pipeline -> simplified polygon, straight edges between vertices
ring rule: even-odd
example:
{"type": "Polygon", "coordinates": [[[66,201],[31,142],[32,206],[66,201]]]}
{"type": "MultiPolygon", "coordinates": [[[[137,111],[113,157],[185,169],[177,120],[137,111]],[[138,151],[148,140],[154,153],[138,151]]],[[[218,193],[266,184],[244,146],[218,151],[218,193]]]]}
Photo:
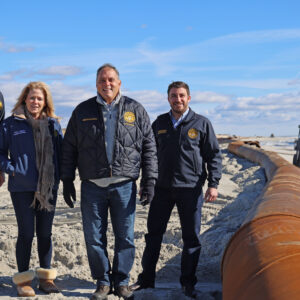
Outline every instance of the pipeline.
{"type": "Polygon", "coordinates": [[[267,183],[262,192],[255,201],[244,222],[230,240],[224,252],[221,268],[222,272],[223,300],[283,300],[300,299],[300,170],[274,152],[263,150],[246,145],[241,141],[229,143],[228,150],[234,154],[260,164],[264,168],[267,179],[267,183]]]}

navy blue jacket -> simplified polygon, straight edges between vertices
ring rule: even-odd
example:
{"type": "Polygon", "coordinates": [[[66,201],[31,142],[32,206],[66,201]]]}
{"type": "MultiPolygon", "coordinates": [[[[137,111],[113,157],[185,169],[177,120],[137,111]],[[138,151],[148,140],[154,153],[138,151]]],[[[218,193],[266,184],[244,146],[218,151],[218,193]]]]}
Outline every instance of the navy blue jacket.
{"type": "Polygon", "coordinates": [[[197,114],[190,109],[188,114],[178,126],[175,130],[169,113],[161,115],[155,120],[152,126],[157,144],[158,166],[158,175],[157,186],[163,188],[177,187],[182,188],[189,188],[202,187],[206,179],[208,179],[208,187],[217,187],[220,179],[222,166],[221,161],[222,160],[217,139],[210,121],[206,118],[197,114]]]}
{"type": "MultiPolygon", "coordinates": [[[[35,148],[32,128],[26,119],[16,116],[10,116],[1,123],[0,130],[0,170],[5,173],[9,174],[8,189],[11,192],[36,191],[38,176],[38,171],[36,167],[35,152],[35,148]]],[[[59,171],[61,147],[63,137],[61,127],[57,120],[53,118],[49,118],[49,129],[52,136],[54,151],[54,155],[53,160],[55,168],[55,182],[54,189],[58,189],[59,179],[59,171]]]]}

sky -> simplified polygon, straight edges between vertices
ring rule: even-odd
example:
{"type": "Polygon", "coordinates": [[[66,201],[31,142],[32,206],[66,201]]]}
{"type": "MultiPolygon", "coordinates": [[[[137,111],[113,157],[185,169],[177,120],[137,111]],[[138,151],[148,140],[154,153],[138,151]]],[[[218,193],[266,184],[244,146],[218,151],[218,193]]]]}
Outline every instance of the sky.
{"type": "Polygon", "coordinates": [[[244,1],[222,0],[210,1],[196,0],[108,1],[95,0],[77,1],[26,1],[17,0],[0,2],[0,89],[5,97],[6,116],[10,115],[12,108],[25,85],[31,81],[44,81],[50,86],[57,115],[61,117],[61,125],[65,128],[75,106],[96,94],[95,80],[97,68],[106,62],[116,66],[120,73],[122,93],[142,103],[153,122],[158,115],[168,111],[167,88],[172,81],[184,81],[189,85],[191,92],[190,108],[211,120],[216,133],[247,136],[297,136],[300,120],[300,0],[258,0],[244,1]]]}

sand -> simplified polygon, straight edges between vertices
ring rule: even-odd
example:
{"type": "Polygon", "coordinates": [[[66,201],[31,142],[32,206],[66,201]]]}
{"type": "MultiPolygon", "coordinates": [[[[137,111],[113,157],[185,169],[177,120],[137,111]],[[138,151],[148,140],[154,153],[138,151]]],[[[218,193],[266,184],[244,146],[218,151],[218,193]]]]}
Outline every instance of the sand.
{"type": "MultiPolygon", "coordinates": [[[[264,171],[260,166],[230,154],[227,150],[227,143],[221,144],[223,159],[223,175],[219,188],[219,197],[214,203],[204,203],[201,232],[202,250],[197,270],[198,283],[196,287],[197,293],[197,299],[222,299],[221,270],[222,254],[230,238],[240,226],[253,202],[262,190],[266,182],[264,171]]],[[[62,293],[54,295],[45,295],[36,289],[37,281],[32,282],[37,294],[34,299],[88,299],[95,288],[95,283],[91,277],[86,252],[82,228],[79,202],[80,188],[80,180],[76,178],[77,201],[74,209],[68,208],[63,199],[61,188],[58,194],[58,200],[53,229],[53,253],[52,266],[58,270],[57,285],[62,289],[62,293]]],[[[189,299],[182,294],[179,283],[181,250],[182,250],[181,230],[177,211],[174,209],[163,241],[160,258],[157,267],[157,273],[156,288],[139,291],[135,293],[135,299],[189,299]]],[[[15,246],[17,235],[17,229],[15,217],[6,181],[0,190],[0,299],[17,299],[16,291],[11,279],[12,275],[17,272],[15,254],[15,246]]],[[[141,270],[141,258],[143,253],[148,207],[143,207],[137,202],[135,230],[135,236],[136,252],[134,265],[131,272],[131,283],[135,282],[141,270]]],[[[253,138],[259,140],[265,149],[277,152],[291,162],[294,151],[291,145],[286,146],[287,139],[294,140],[291,138],[253,138]]],[[[30,263],[31,268],[39,267],[36,246],[36,239],[34,239],[31,262],[30,263]]],[[[111,258],[113,254],[114,240],[111,226],[108,228],[108,251],[111,258]]],[[[115,295],[110,295],[108,299],[119,299],[115,295]]]]}

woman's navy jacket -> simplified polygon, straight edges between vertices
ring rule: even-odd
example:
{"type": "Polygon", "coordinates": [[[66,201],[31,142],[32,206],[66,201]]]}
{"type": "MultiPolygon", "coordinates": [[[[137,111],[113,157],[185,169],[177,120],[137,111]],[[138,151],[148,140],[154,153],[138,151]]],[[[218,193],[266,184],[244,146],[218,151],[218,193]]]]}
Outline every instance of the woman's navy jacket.
{"type": "MultiPolygon", "coordinates": [[[[35,146],[32,128],[26,119],[19,116],[13,115],[4,120],[0,126],[0,170],[5,173],[9,174],[8,189],[11,192],[36,191],[38,176],[38,171],[36,165],[35,146]]],[[[61,127],[58,121],[53,118],[48,118],[50,133],[52,137],[54,152],[53,160],[55,168],[55,182],[54,189],[58,189],[59,179],[59,173],[61,146],[63,137],[61,127]]]]}

